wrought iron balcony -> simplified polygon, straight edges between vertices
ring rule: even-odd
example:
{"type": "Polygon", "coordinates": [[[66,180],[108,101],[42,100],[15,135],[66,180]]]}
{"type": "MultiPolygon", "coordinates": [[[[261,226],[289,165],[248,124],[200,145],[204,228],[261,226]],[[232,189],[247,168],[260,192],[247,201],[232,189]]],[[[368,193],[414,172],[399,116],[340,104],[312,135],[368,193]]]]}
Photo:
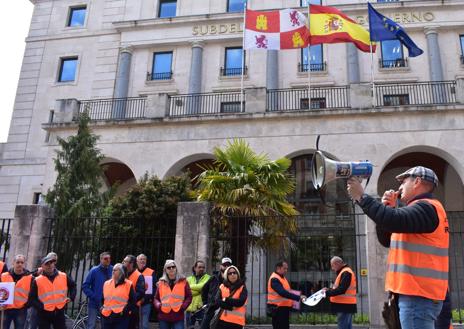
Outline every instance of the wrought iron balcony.
{"type": "Polygon", "coordinates": [[[240,92],[229,92],[227,93],[204,93],[169,96],[169,116],[174,117],[195,116],[213,114],[225,114],[240,113],[241,111],[245,111],[245,95],[243,95],[243,106],[239,105],[242,97],[240,92]]]}
{"type": "Polygon", "coordinates": [[[159,73],[151,72],[147,72],[147,81],[158,80],[169,80],[172,78],[173,72],[163,72],[159,73]]]}
{"type": "Polygon", "coordinates": [[[447,105],[456,103],[456,81],[442,81],[438,82],[426,82],[406,83],[384,84],[375,84],[376,100],[376,106],[392,106],[415,105],[447,105]]]}
{"type": "Polygon", "coordinates": [[[334,86],[332,87],[312,87],[310,91],[311,96],[311,100],[309,105],[308,89],[294,89],[296,88],[269,90],[267,92],[266,109],[268,112],[283,111],[296,111],[305,110],[326,109],[349,108],[349,86],[334,86]]]}
{"type": "MultiPolygon", "coordinates": [[[[223,76],[238,76],[242,75],[242,68],[241,67],[237,68],[227,68],[221,67],[220,70],[220,75],[223,76]]],[[[243,74],[246,75],[247,73],[247,66],[244,67],[244,72],[243,74]]]]}
{"type": "Polygon", "coordinates": [[[406,67],[408,66],[408,62],[407,58],[397,58],[399,59],[391,60],[385,60],[379,59],[379,66],[382,68],[393,68],[406,67]]]}
{"type": "Polygon", "coordinates": [[[91,120],[120,120],[144,118],[146,102],[146,97],[131,97],[129,98],[115,98],[107,99],[81,100],[79,103],[79,113],[83,113],[86,112],[89,116],[91,120]]]}
{"type": "Polygon", "coordinates": [[[301,72],[308,72],[308,68],[310,67],[311,72],[323,72],[327,70],[327,63],[325,62],[321,63],[310,63],[312,64],[304,63],[299,63],[298,66],[298,71],[301,72]]]}

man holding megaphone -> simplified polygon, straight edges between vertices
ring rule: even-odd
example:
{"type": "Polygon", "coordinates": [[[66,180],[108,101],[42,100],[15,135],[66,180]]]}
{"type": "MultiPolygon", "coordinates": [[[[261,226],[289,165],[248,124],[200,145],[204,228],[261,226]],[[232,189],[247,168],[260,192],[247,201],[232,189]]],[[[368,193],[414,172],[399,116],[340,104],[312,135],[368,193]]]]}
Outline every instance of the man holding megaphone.
{"type": "Polygon", "coordinates": [[[386,276],[385,289],[397,295],[398,300],[400,320],[402,329],[412,329],[416,328],[429,329],[434,329],[434,322],[441,310],[448,286],[448,262],[449,234],[446,213],[441,203],[433,197],[432,192],[438,184],[438,179],[433,170],[418,165],[395,177],[401,184],[398,191],[390,190],[385,192],[380,202],[365,193],[363,188],[358,179],[354,177],[348,178],[347,189],[352,199],[356,201],[362,209],[364,213],[376,223],[378,232],[383,232],[384,237],[381,242],[384,246],[389,247],[386,276]],[[398,199],[407,206],[396,208],[398,199]]]}

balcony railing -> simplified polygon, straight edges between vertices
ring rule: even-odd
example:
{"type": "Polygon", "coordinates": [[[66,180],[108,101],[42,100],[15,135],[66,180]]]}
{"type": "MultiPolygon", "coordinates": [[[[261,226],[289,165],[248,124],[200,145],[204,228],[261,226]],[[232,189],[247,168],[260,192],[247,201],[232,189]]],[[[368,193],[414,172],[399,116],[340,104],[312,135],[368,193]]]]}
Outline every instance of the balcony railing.
{"type": "Polygon", "coordinates": [[[269,112],[280,111],[294,111],[305,110],[326,109],[349,108],[349,86],[335,86],[331,87],[311,87],[311,97],[310,107],[309,104],[308,89],[287,89],[267,90],[266,110],[269,112]]]}
{"type": "Polygon", "coordinates": [[[439,82],[422,82],[410,83],[388,84],[376,84],[376,106],[391,106],[414,105],[443,105],[456,103],[456,81],[443,81],[439,82]]]}
{"type": "MultiPolygon", "coordinates": [[[[242,75],[242,68],[241,67],[237,68],[227,68],[221,67],[220,70],[220,75],[223,76],[238,76],[242,75]]],[[[246,75],[247,73],[247,66],[244,67],[244,72],[243,74],[246,75]]]]}
{"type": "MultiPolygon", "coordinates": [[[[227,93],[206,93],[192,94],[169,96],[169,117],[179,117],[203,115],[214,114],[223,114],[240,113],[241,111],[245,111],[245,102],[241,107],[240,102],[242,97],[240,92],[231,92],[227,93]]],[[[244,101],[245,99],[244,94],[243,99],[244,101]]]]}
{"type": "Polygon", "coordinates": [[[147,81],[158,80],[169,80],[172,78],[173,72],[163,72],[159,73],[151,72],[147,72],[147,81]]]}
{"type": "Polygon", "coordinates": [[[87,112],[91,120],[115,120],[136,119],[143,118],[145,113],[146,99],[145,97],[133,97],[129,98],[117,98],[107,99],[85,100],[80,100],[79,113],[87,112]]]}
{"type": "Polygon", "coordinates": [[[390,60],[385,60],[379,59],[379,66],[382,68],[390,68],[407,67],[408,65],[408,60],[403,58],[398,58],[400,59],[390,60]]]}
{"type": "Polygon", "coordinates": [[[311,72],[323,72],[327,70],[327,63],[325,62],[323,63],[310,63],[312,64],[304,63],[299,63],[298,66],[298,72],[308,72],[308,69],[310,66],[311,72]]]}

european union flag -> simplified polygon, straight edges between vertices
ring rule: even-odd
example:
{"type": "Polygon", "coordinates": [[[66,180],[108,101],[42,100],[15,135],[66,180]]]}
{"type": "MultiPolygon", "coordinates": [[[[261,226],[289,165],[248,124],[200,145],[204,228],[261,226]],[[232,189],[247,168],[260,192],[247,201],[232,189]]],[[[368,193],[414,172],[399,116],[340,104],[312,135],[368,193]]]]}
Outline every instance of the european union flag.
{"type": "Polygon", "coordinates": [[[410,57],[415,57],[421,55],[423,52],[423,50],[419,48],[407,34],[401,26],[392,20],[384,16],[375,10],[369,2],[368,5],[370,41],[398,40],[408,49],[410,57]]]}

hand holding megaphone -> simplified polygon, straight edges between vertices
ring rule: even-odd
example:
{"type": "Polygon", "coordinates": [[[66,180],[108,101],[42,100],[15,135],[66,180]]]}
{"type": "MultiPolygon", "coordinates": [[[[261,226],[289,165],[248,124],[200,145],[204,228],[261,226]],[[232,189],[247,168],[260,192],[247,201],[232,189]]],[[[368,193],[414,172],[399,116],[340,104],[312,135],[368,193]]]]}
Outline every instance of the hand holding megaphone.
{"type": "Polygon", "coordinates": [[[359,201],[364,193],[364,189],[360,181],[357,177],[350,177],[347,182],[347,190],[352,200],[357,201],[359,201]]]}

